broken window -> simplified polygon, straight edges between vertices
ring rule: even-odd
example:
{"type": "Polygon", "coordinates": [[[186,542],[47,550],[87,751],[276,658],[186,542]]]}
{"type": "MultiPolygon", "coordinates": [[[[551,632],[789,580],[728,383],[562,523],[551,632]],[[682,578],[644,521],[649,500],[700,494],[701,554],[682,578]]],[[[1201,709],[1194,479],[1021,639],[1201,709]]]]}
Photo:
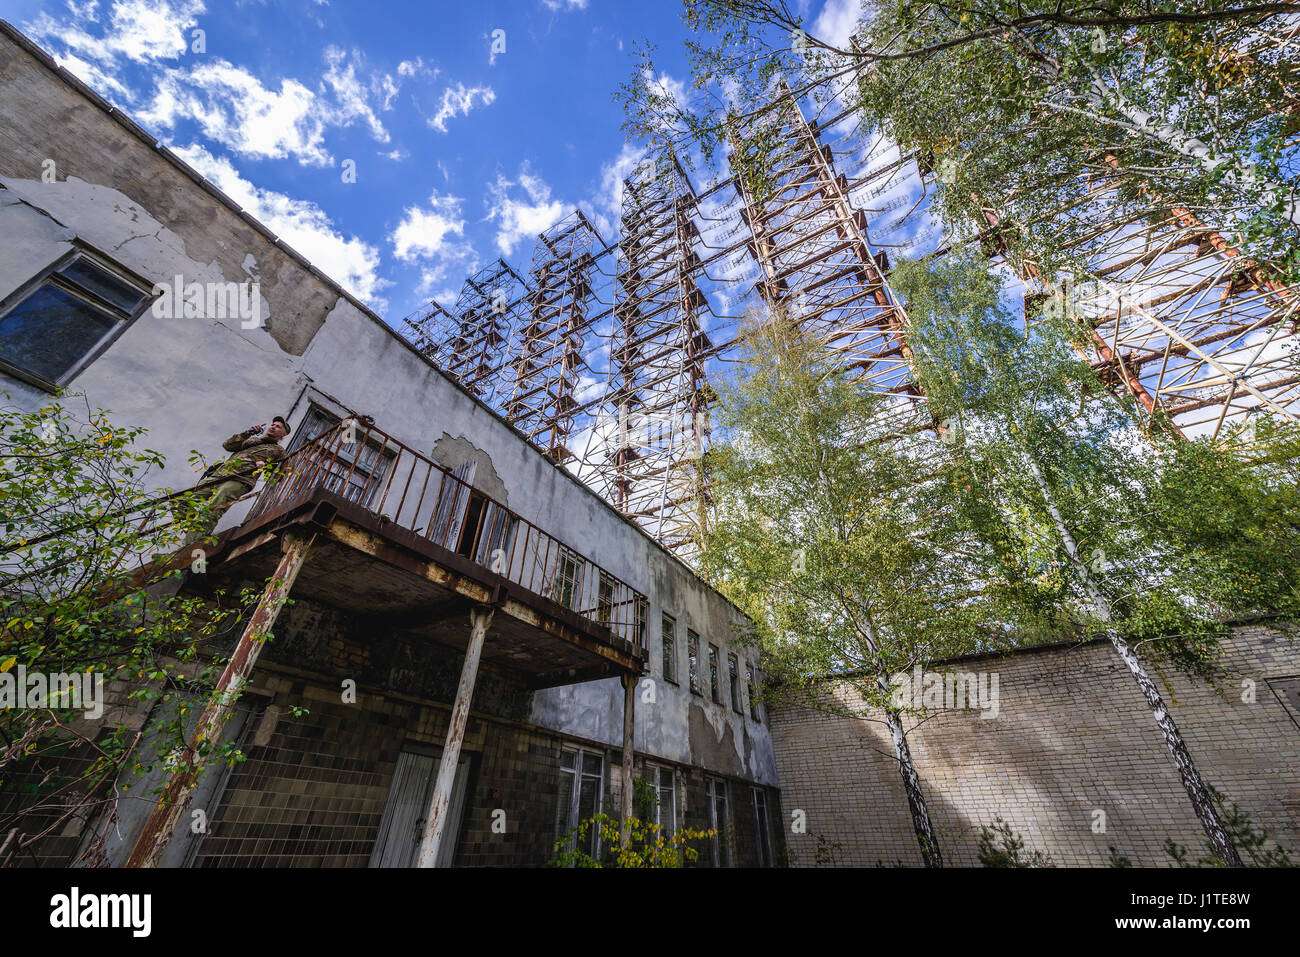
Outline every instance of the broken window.
{"type": "Polygon", "coordinates": [[[748,695],[750,703],[750,710],[751,718],[757,722],[761,721],[758,709],[757,690],[752,669],[746,668],[746,682],[748,695]]]}
{"type": "Polygon", "coordinates": [[[665,614],[662,618],[662,671],[664,680],[677,685],[677,668],[675,638],[675,619],[665,614]]]}
{"type": "Polygon", "coordinates": [[[557,839],[569,838],[569,850],[575,849],[598,859],[600,851],[599,826],[593,823],[581,837],[573,833],[581,822],[588,821],[602,809],[604,757],[600,753],[580,748],[563,748],[560,759],[560,791],[557,806],[557,839]]]}
{"type": "Polygon", "coordinates": [[[711,698],[714,703],[720,703],[719,650],[715,645],[709,644],[708,658],[710,674],[710,680],[711,698]]]}
{"type": "Polygon", "coordinates": [[[599,575],[597,605],[597,622],[607,628],[613,627],[614,619],[614,611],[616,600],[616,582],[602,570],[599,575]]]}
{"type": "Polygon", "coordinates": [[[11,304],[0,302],[0,369],[51,392],[68,382],[137,317],[150,295],[149,290],[79,251],[45,275],[35,285],[19,294],[11,304]]]}
{"type": "Polygon", "coordinates": [[[690,691],[695,694],[700,694],[698,669],[699,647],[699,635],[692,630],[688,629],[688,674],[690,691]]]}
{"type": "Polygon", "coordinates": [[[561,545],[555,581],[554,600],[565,607],[575,610],[580,591],[582,559],[575,553],[561,545]]]}
{"type": "MultiPolygon", "coordinates": [[[[321,475],[320,486],[366,508],[373,503],[396,457],[395,450],[386,448],[382,440],[368,437],[365,422],[352,420],[356,426],[342,436],[322,438],[322,448],[319,454],[324,456],[325,469],[321,475]]],[[[290,454],[339,425],[342,419],[313,404],[296,431],[288,449],[290,454]]]]}
{"type": "Polygon", "coordinates": [[[739,686],[739,672],[738,659],[735,654],[728,654],[728,671],[730,699],[734,711],[743,715],[743,708],[739,686]]]}
{"type": "Polygon", "coordinates": [[[648,614],[648,600],[643,596],[638,595],[634,598],[635,610],[635,619],[636,633],[632,641],[639,647],[644,647],[648,614]]]}

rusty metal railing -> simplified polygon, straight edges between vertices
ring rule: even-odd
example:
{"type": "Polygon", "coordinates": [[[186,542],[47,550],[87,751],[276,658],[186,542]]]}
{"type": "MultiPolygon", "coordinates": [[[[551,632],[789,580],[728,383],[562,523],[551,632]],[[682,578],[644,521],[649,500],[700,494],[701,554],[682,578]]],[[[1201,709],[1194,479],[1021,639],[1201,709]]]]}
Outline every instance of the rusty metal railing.
{"type": "Polygon", "coordinates": [[[614,635],[645,648],[646,597],[570,546],[489,497],[446,468],[361,420],[346,420],[294,450],[283,462],[278,481],[262,490],[246,521],[302,500],[322,487],[535,593],[552,600],[583,617],[609,628],[614,635]]]}

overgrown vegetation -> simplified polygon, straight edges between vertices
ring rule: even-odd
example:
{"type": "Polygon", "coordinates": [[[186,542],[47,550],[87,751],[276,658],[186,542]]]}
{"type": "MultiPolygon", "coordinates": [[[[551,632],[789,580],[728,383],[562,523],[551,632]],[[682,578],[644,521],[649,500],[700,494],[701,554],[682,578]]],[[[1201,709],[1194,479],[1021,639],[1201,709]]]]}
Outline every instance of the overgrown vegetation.
{"type": "MultiPolygon", "coordinates": [[[[32,412],[0,406],[0,460],[5,472],[0,488],[0,565],[5,573],[0,589],[0,669],[15,691],[18,675],[63,676],[64,695],[42,707],[0,708],[0,865],[28,862],[44,837],[62,832],[75,820],[82,827],[99,817],[101,838],[82,845],[81,860],[101,864],[102,832],[115,821],[121,783],[126,776],[151,771],[157,761],[186,744],[185,726],[204,705],[224,661],[199,658],[200,646],[235,633],[256,592],[230,593],[219,589],[204,597],[176,591],[184,571],[165,564],[171,553],[205,518],[202,500],[148,486],[165,464],[160,453],[140,446],[145,430],[114,424],[109,412],[90,408],[80,396],[63,396],[32,412]],[[98,686],[106,696],[111,682],[124,682],[127,707],[152,714],[150,729],[157,742],[147,755],[140,747],[141,736],[106,714],[102,725],[88,720],[87,696],[70,693],[74,675],[91,695],[98,686]]],[[[229,743],[212,747],[204,759],[236,761],[240,756],[229,743]]]]}

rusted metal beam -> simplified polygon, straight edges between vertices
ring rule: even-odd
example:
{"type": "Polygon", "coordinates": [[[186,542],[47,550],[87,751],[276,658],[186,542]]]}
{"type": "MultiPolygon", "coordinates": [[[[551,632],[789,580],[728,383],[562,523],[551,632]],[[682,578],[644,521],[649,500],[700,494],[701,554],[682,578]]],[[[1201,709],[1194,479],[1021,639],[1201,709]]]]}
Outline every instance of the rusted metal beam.
{"type": "Polygon", "coordinates": [[[218,697],[208,703],[200,717],[190,742],[181,757],[181,763],[172,773],[161,797],[140,833],[125,866],[140,868],[156,867],[190,802],[195,787],[205,768],[207,751],[219,741],[223,726],[233,712],[235,703],[255,665],[263,646],[304,564],[315,535],[305,536],[289,531],[281,539],[282,557],[217,683],[218,697]]]}
{"type": "Polygon", "coordinates": [[[444,836],[453,785],[469,714],[478,669],[486,634],[494,616],[494,608],[477,608],[470,611],[471,632],[443,751],[418,858],[418,867],[431,868],[437,866],[438,855],[444,836]]]}

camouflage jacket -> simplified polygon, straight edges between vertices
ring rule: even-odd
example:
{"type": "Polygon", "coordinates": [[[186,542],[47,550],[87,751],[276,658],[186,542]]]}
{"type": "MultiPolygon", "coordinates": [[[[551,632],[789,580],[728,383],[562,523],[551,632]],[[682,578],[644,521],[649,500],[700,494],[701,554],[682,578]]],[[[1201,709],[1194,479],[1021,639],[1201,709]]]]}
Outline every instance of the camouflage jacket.
{"type": "Polygon", "coordinates": [[[287,453],[277,442],[264,435],[249,436],[245,431],[229,437],[223,444],[224,449],[233,453],[214,474],[214,478],[233,479],[244,483],[251,489],[257,480],[259,470],[256,464],[260,460],[268,466],[274,466],[283,461],[287,453]]]}

